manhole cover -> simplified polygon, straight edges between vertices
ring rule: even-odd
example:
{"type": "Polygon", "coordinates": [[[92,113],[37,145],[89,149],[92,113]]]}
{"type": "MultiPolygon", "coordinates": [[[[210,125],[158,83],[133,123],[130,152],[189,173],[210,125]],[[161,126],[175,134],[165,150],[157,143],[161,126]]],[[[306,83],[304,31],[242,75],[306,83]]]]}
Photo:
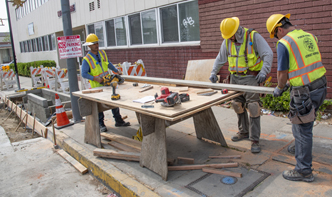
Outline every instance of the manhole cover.
{"type": "Polygon", "coordinates": [[[236,183],[237,181],[238,180],[234,177],[230,177],[228,176],[223,178],[219,181],[222,183],[227,185],[231,185],[236,183]]]}

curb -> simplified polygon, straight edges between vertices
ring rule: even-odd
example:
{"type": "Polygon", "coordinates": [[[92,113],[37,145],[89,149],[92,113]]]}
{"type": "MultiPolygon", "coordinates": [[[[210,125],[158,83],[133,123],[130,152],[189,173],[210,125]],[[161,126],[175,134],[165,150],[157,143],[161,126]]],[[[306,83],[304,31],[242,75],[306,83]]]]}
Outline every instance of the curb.
{"type": "Polygon", "coordinates": [[[85,149],[78,143],[70,138],[67,138],[61,142],[61,147],[69,154],[91,171],[92,174],[112,189],[117,193],[123,197],[133,197],[142,196],[155,197],[159,197],[159,195],[152,191],[142,184],[136,180],[135,180],[104,160],[105,159],[95,157],[91,151],[85,149]]]}

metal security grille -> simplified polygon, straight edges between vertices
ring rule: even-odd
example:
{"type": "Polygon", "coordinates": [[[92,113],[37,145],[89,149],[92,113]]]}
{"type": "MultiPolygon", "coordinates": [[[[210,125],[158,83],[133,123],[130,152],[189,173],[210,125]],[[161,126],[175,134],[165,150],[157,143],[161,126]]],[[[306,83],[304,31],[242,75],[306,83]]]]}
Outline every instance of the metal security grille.
{"type": "Polygon", "coordinates": [[[97,7],[100,8],[101,7],[100,4],[100,0],[97,0],[97,7]]]}
{"type": "Polygon", "coordinates": [[[95,2],[90,2],[89,5],[89,10],[91,11],[95,10],[94,3],[95,2]]]}

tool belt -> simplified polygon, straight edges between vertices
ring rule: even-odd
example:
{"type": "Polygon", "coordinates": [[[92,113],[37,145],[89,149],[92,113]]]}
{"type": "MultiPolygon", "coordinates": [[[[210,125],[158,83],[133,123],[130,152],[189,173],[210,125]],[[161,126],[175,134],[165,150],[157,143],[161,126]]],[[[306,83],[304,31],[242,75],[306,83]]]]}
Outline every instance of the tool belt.
{"type": "Polygon", "coordinates": [[[247,70],[247,72],[246,73],[242,72],[237,72],[233,74],[235,74],[241,76],[251,75],[256,76],[258,75],[259,71],[253,71],[247,70]]]}

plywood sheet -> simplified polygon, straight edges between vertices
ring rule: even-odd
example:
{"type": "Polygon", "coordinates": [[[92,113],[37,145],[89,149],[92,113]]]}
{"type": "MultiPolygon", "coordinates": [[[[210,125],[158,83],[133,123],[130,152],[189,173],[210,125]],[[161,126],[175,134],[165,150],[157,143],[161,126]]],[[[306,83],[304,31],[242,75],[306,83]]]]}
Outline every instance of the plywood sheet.
{"type": "Polygon", "coordinates": [[[162,86],[158,85],[154,85],[154,88],[141,93],[139,92],[140,88],[138,87],[134,87],[131,82],[125,82],[121,85],[119,85],[119,93],[122,99],[118,100],[111,100],[112,92],[109,87],[102,87],[105,88],[103,92],[87,94],[82,94],[82,91],[73,92],[73,95],[98,102],[123,108],[146,114],[148,114],[143,112],[147,112],[153,116],[155,114],[168,117],[174,117],[204,106],[223,99],[235,94],[235,91],[231,91],[227,94],[221,94],[220,90],[218,93],[211,96],[203,96],[197,95],[197,91],[203,90],[198,88],[189,88],[187,92],[190,96],[190,101],[182,103],[173,107],[164,107],[159,104],[161,103],[154,103],[154,108],[141,108],[142,104],[140,103],[134,103],[133,100],[139,99],[148,96],[154,96],[157,92],[160,96],[160,89],[162,86]]]}
{"type": "Polygon", "coordinates": [[[202,81],[206,82],[210,82],[209,77],[210,77],[213,66],[215,59],[205,59],[203,60],[192,60],[188,61],[186,73],[185,78],[185,80],[202,81]]]}

